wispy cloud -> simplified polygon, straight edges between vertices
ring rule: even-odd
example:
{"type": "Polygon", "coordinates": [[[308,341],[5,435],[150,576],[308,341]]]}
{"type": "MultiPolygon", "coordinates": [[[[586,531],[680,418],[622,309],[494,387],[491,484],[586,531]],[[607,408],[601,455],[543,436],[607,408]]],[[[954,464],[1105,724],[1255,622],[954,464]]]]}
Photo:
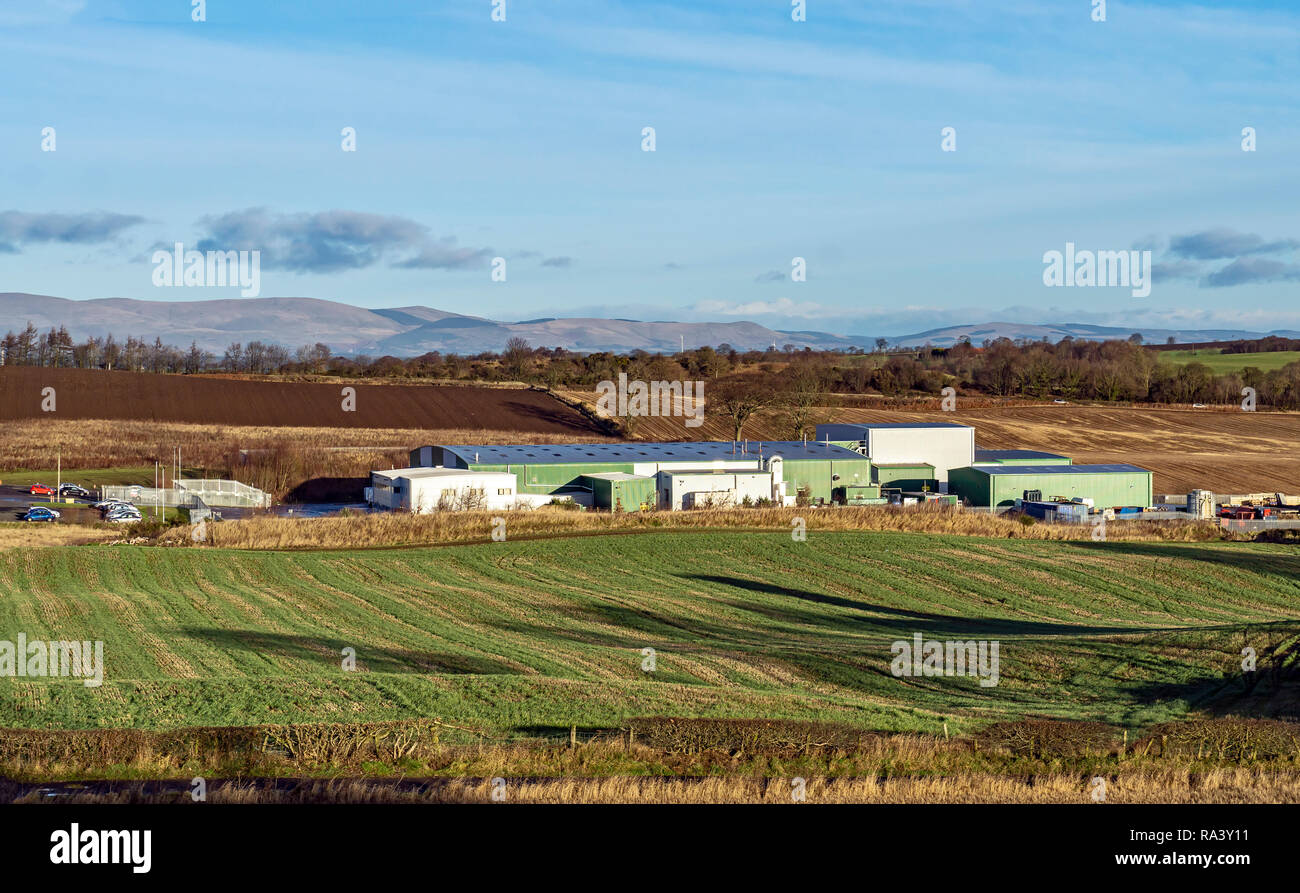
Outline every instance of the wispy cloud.
{"type": "Polygon", "coordinates": [[[1202,285],[1206,287],[1224,287],[1256,283],[1300,280],[1300,264],[1287,263],[1266,258],[1250,257],[1243,257],[1237,259],[1222,269],[1206,275],[1202,280],[1202,285]]]}
{"type": "Polygon", "coordinates": [[[0,253],[17,253],[22,245],[36,243],[93,244],[106,242],[121,234],[124,230],[144,222],[141,216],[106,212],[93,212],[74,214],[48,213],[34,213],[11,210],[0,212],[0,253]]]}
{"type": "Polygon", "coordinates": [[[461,269],[482,266],[492,254],[490,249],[459,246],[454,237],[434,238],[426,226],[408,218],[344,210],[277,215],[263,208],[254,208],[201,219],[200,226],[206,231],[198,245],[199,250],[261,249],[265,268],[304,273],[324,273],[364,268],[387,260],[390,266],[403,269],[461,269]]]}
{"type": "Polygon", "coordinates": [[[1268,241],[1256,234],[1239,232],[1224,227],[1188,235],[1174,237],[1171,241],[1170,250],[1175,256],[1199,260],[1214,260],[1292,250],[1300,247],[1300,241],[1293,239],[1283,239],[1268,241]]]}

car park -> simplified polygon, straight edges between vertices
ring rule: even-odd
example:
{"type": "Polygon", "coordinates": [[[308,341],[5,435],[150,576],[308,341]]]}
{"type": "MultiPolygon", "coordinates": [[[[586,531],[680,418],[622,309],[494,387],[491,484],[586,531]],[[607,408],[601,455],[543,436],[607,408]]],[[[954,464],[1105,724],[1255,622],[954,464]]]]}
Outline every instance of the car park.
{"type": "Polygon", "coordinates": [[[59,512],[52,509],[39,506],[32,506],[22,517],[22,521],[33,522],[54,522],[58,520],[60,516],[59,512]]]}

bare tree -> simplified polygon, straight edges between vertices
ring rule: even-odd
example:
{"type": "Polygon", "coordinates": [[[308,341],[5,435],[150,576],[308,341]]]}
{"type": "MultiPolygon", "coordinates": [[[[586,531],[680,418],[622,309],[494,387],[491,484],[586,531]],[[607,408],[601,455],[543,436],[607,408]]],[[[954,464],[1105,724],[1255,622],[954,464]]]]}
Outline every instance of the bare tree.
{"type": "Polygon", "coordinates": [[[527,340],[518,336],[513,336],[507,342],[503,357],[503,363],[508,372],[516,376],[521,376],[525,374],[531,361],[533,352],[527,340]]]}
{"type": "Polygon", "coordinates": [[[735,440],[741,439],[745,425],[755,413],[773,403],[777,396],[769,380],[750,376],[725,379],[713,384],[706,399],[705,412],[717,411],[731,420],[735,440]]]}

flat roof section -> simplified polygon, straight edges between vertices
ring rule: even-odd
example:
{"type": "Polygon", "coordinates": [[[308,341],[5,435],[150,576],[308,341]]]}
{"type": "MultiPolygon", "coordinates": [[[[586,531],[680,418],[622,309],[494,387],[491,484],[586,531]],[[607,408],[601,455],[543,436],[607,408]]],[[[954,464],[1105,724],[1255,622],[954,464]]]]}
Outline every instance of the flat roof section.
{"type": "Polygon", "coordinates": [[[916,429],[957,428],[969,428],[973,426],[956,423],[923,423],[901,422],[899,423],[828,423],[822,427],[856,428],[863,429],[916,429]]]}
{"type": "Polygon", "coordinates": [[[1029,459],[1065,459],[1070,458],[1063,455],[1040,451],[1017,449],[997,450],[976,448],[974,452],[974,459],[977,464],[981,462],[995,462],[1008,460],[1029,459]]]}
{"type": "Polygon", "coordinates": [[[439,445],[443,451],[459,456],[464,462],[482,465],[529,464],[566,464],[612,462],[630,463],[643,462],[670,462],[757,459],[778,455],[788,459],[864,459],[861,455],[851,450],[831,444],[796,441],[778,441],[718,442],[699,442],[567,444],[459,445],[439,445]]]}
{"type": "Polygon", "coordinates": [[[410,468],[383,470],[376,470],[371,473],[392,479],[402,477],[410,479],[446,476],[466,476],[503,474],[504,472],[475,471],[466,469],[435,467],[415,467],[410,468]]]}

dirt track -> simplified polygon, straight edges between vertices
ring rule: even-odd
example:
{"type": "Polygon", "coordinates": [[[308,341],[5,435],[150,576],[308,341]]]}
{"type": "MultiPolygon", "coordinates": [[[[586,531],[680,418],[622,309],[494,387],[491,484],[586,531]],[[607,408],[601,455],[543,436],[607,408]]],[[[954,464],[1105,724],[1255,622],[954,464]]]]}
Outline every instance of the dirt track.
{"type": "Polygon", "coordinates": [[[544,392],[524,389],[422,385],[356,385],[355,411],[344,411],[342,389],[348,383],[330,384],[259,381],[208,377],[93,370],[10,367],[0,369],[0,419],[31,418],[135,420],[259,426],[372,428],[448,428],[502,430],[580,436],[600,435],[589,420],[544,392]],[[56,412],[42,412],[42,390],[55,387],[56,412]]]}

